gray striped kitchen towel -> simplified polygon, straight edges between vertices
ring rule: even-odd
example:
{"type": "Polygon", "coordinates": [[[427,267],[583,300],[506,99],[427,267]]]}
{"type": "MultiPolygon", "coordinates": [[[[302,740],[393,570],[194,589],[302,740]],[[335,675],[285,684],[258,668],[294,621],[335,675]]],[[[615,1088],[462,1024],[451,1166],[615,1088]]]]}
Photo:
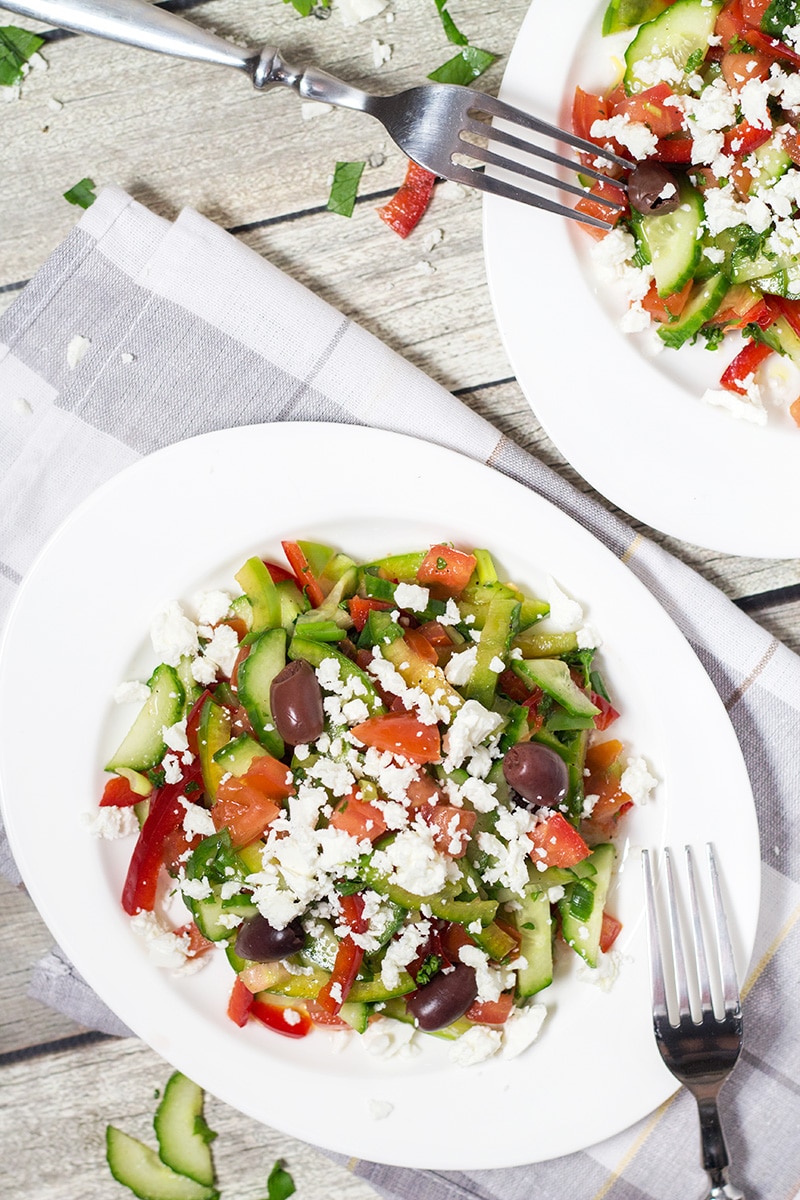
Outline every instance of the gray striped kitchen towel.
{"type": "MultiPolygon", "coordinates": [[[[19,582],[43,543],[81,499],[114,473],[153,450],[193,435],[238,424],[298,419],[364,424],[414,434],[490,464],[559,505],[620,557],[660,601],[697,652],[729,712],[750,770],[762,837],[762,915],[747,994],[747,1042],[743,1060],[723,1096],[737,1179],[751,1200],[793,1198],[800,1187],[800,842],[800,661],[707,582],[532,457],[399,356],[222,230],[190,210],[169,224],[114,188],[106,190],[0,320],[0,614],[7,612],[19,582]]],[[[386,1198],[513,1200],[668,1200],[702,1194],[704,1179],[696,1154],[697,1122],[691,1098],[682,1093],[630,1130],[576,1155],[530,1166],[465,1173],[414,1171],[360,1161],[353,1168],[386,1198]]],[[[87,1024],[114,1030],[113,1019],[56,954],[35,977],[38,993],[87,1024]]],[[[15,871],[6,846],[3,862],[7,875],[15,871]]],[[[539,1084],[538,1103],[547,1103],[546,1085],[539,1084]]]]}

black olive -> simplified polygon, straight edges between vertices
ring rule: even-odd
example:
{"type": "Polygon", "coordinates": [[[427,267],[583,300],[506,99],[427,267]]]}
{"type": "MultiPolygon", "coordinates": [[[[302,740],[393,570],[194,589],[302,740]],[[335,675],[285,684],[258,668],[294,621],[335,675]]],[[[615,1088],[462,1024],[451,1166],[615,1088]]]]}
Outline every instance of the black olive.
{"type": "Polygon", "coordinates": [[[450,971],[441,971],[429,982],[412,994],[407,1001],[407,1009],[415,1017],[420,1029],[430,1033],[443,1028],[461,1018],[477,997],[476,969],[460,962],[450,971]]]}
{"type": "Polygon", "coordinates": [[[306,660],[296,660],[286,665],[272,681],[270,692],[270,705],[273,721],[281,738],[291,746],[315,741],[323,732],[324,716],[322,692],[314,670],[306,660]]]}
{"type": "Polygon", "coordinates": [[[299,918],[281,930],[274,928],[260,912],[243,922],[238,931],[235,946],[235,953],[246,960],[257,962],[272,962],[279,961],[299,951],[303,946],[305,939],[305,933],[299,918]]]}
{"type": "Polygon", "coordinates": [[[528,803],[535,806],[556,807],[562,803],[567,794],[569,783],[568,771],[565,762],[555,751],[544,745],[534,742],[522,742],[511,747],[503,758],[503,774],[512,789],[528,803]]]}
{"type": "Polygon", "coordinates": [[[631,173],[628,180],[628,195],[631,206],[644,214],[653,214],[662,215],[673,212],[680,207],[680,190],[677,182],[669,170],[659,163],[653,162],[643,164],[635,168],[631,173]]]}

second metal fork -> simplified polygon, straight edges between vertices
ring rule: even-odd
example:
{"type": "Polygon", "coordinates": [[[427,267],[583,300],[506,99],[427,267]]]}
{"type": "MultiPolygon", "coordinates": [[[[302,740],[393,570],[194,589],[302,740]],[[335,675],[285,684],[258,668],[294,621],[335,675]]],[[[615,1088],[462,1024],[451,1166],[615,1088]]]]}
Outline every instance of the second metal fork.
{"type": "Polygon", "coordinates": [[[579,212],[516,182],[524,181],[583,197],[586,189],[482,144],[487,140],[600,181],[608,178],[596,165],[632,170],[634,163],[481,92],[455,85],[437,84],[416,87],[392,96],[377,96],[354,87],[317,68],[295,68],[284,61],[276,48],[248,49],[237,46],[145,0],[0,0],[0,7],[60,27],[170,55],[236,68],[246,73],[259,91],[285,85],[306,99],[364,112],[381,122],[392,139],[412,160],[439,176],[608,230],[614,221],[603,219],[605,207],[611,218],[624,207],[625,181],[611,178],[619,199],[605,193],[592,197],[598,216],[579,212]],[[530,137],[531,133],[563,144],[583,154],[583,161],[568,157],[530,137]],[[462,158],[504,171],[501,178],[462,158]],[[488,121],[499,119],[511,125],[511,130],[489,126],[488,121]]]}
{"type": "Polygon", "coordinates": [[[734,960],[722,900],[713,848],[707,845],[716,938],[715,955],[722,990],[715,1007],[706,942],[701,921],[691,848],[686,846],[686,865],[688,878],[695,974],[699,989],[699,1011],[693,1015],[688,976],[670,850],[664,850],[668,922],[673,973],[674,998],[670,995],[662,952],[652,867],[647,849],[642,852],[650,954],[654,1029],[658,1048],[668,1069],[694,1096],[699,1110],[703,1164],[712,1185],[707,1200],[744,1200],[743,1194],[727,1181],[729,1160],[717,1106],[718,1093],[737,1061],[742,1047],[742,1014],[734,960]]]}

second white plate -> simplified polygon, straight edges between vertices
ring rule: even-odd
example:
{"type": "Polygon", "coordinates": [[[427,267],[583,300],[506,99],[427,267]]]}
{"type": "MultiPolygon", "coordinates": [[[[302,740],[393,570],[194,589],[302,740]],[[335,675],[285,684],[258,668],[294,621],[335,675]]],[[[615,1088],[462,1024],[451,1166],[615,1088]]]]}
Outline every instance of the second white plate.
{"type": "MultiPolygon", "coordinates": [[[[669,535],[710,549],[747,556],[792,557],[800,555],[800,524],[795,520],[797,472],[800,467],[800,430],[786,413],[771,409],[768,426],[758,427],[700,401],[705,388],[715,387],[733,352],[712,354],[699,345],[649,356],[643,335],[625,335],[618,326],[626,304],[596,279],[589,253],[595,242],[577,223],[492,196],[484,197],[484,242],[489,285],[496,317],[513,368],[535,414],[564,457],[599,492],[632,516],[669,535]]],[[[534,0],[508,62],[500,97],[566,129],[576,84],[589,91],[607,88],[612,81],[611,49],[599,33],[605,3],[534,0]]]]}

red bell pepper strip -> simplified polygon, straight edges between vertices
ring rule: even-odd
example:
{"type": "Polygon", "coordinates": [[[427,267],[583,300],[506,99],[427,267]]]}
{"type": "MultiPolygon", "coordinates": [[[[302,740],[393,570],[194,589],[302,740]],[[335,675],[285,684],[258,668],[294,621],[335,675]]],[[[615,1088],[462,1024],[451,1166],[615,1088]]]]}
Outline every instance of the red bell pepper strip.
{"type": "Polygon", "coordinates": [[[228,1017],[240,1027],[244,1027],[247,1023],[254,1000],[254,995],[246,986],[237,974],[228,1004],[227,1013],[228,1017]]]}
{"type": "Polygon", "coordinates": [[[305,555],[297,542],[283,541],[281,544],[288,561],[293,571],[299,587],[306,596],[313,607],[318,607],[323,603],[324,594],[318,581],[312,573],[305,555]]]}
{"type": "Polygon", "coordinates": [[[763,343],[750,341],[743,348],[732,361],[721,377],[720,382],[721,387],[741,395],[747,395],[747,389],[744,381],[753,374],[761,363],[773,352],[771,347],[763,343]]]}
{"type": "Polygon", "coordinates": [[[377,210],[378,216],[403,238],[407,237],[418,223],[428,206],[436,178],[434,174],[410,160],[404,181],[393,198],[377,210]]]}
{"type": "Polygon", "coordinates": [[[307,1013],[302,1010],[281,1005],[273,1004],[261,999],[253,999],[249,1014],[274,1031],[286,1037],[297,1039],[304,1037],[310,1032],[312,1023],[307,1013]]]}
{"type": "Polygon", "coordinates": [[[616,918],[604,911],[602,921],[599,946],[602,953],[607,953],[616,939],[622,928],[622,923],[616,918]]]}
{"type": "Polygon", "coordinates": [[[123,910],[132,916],[142,910],[153,911],[159,875],[162,865],[165,839],[182,824],[186,810],[182,801],[188,782],[200,782],[200,763],[196,758],[192,765],[184,769],[183,778],[177,783],[165,785],[152,793],[149,814],[142,828],[132,854],[121,898],[123,910]]]}
{"type": "Polygon", "coordinates": [[[607,729],[620,715],[610,702],[601,695],[591,690],[589,694],[591,702],[601,711],[594,717],[594,724],[596,729],[603,731],[607,729]]]}
{"type": "Polygon", "coordinates": [[[100,802],[100,806],[130,807],[141,801],[144,797],[134,792],[127,779],[121,776],[114,776],[106,782],[100,802]]]}
{"type": "MultiPolygon", "coordinates": [[[[349,934],[340,941],[330,978],[317,995],[317,1003],[323,1011],[336,1015],[347,998],[363,961],[364,951],[349,934]]],[[[367,925],[363,918],[363,899],[356,894],[339,898],[344,921],[354,933],[362,933],[366,931],[367,925]]]]}

